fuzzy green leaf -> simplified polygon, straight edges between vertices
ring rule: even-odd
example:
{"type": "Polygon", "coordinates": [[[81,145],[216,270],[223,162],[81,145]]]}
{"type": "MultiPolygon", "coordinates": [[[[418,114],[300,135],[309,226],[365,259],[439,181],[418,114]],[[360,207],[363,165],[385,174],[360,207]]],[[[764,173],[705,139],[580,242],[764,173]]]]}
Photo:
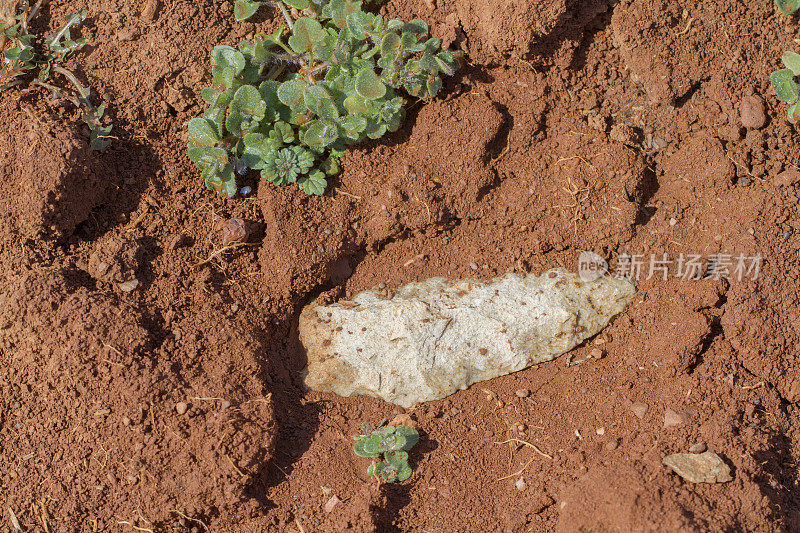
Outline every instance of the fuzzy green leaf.
{"type": "Polygon", "coordinates": [[[373,453],[367,452],[364,447],[365,439],[361,439],[356,442],[354,446],[354,450],[356,454],[361,457],[370,458],[376,458],[380,456],[380,453],[377,452],[373,453]]]}
{"type": "Polygon", "coordinates": [[[220,140],[215,130],[215,129],[209,121],[203,118],[194,118],[188,122],[188,137],[191,142],[198,146],[213,146],[220,140]]]}
{"type": "Polygon", "coordinates": [[[775,87],[776,93],[779,98],[786,102],[792,103],[796,101],[800,98],[800,88],[794,80],[794,73],[789,69],[781,69],[770,74],[770,81],[775,87]]]}
{"type": "Polygon", "coordinates": [[[400,450],[395,451],[391,451],[384,454],[385,461],[399,469],[408,463],[408,452],[400,450]]]}
{"type": "Polygon", "coordinates": [[[401,40],[398,34],[391,32],[386,34],[381,42],[381,54],[388,59],[392,61],[401,49],[401,40]]]}
{"type": "Polygon", "coordinates": [[[319,121],[314,121],[310,123],[304,135],[303,140],[304,144],[314,149],[322,149],[336,141],[338,137],[338,129],[335,124],[319,121]]]}
{"type": "Polygon", "coordinates": [[[294,23],[293,33],[288,42],[290,47],[297,53],[304,53],[312,50],[313,46],[324,39],[326,34],[319,22],[313,19],[306,17],[302,17],[294,23]]]}
{"type": "Polygon", "coordinates": [[[786,68],[790,69],[793,72],[794,76],[800,75],[800,55],[795,52],[791,51],[786,51],[782,56],[782,61],[786,68]]]}
{"type": "Polygon", "coordinates": [[[212,67],[223,69],[229,68],[233,69],[234,76],[238,76],[244,69],[246,64],[244,55],[233,47],[224,45],[214,47],[211,57],[212,67]]]}
{"type": "Polygon", "coordinates": [[[399,468],[398,469],[396,477],[398,482],[403,482],[410,478],[413,472],[411,467],[407,463],[399,468]]]}
{"type": "Polygon", "coordinates": [[[366,437],[363,441],[363,449],[365,453],[372,454],[379,454],[387,451],[383,443],[383,440],[380,435],[373,434],[366,437]]]}
{"type": "Polygon", "coordinates": [[[413,428],[406,426],[397,426],[396,434],[401,435],[405,438],[406,442],[403,448],[405,450],[409,450],[418,443],[419,439],[419,434],[417,430],[413,428]]]}
{"type": "Polygon", "coordinates": [[[426,22],[420,19],[415,19],[403,25],[403,32],[413,33],[417,35],[422,36],[429,34],[429,28],[426,22]]]}
{"type": "Polygon", "coordinates": [[[309,84],[307,81],[301,78],[295,78],[281,84],[277,90],[277,96],[282,103],[293,109],[298,109],[304,107],[305,98],[304,93],[309,84]]]}
{"type": "Polygon", "coordinates": [[[338,28],[342,28],[346,26],[347,22],[347,16],[352,13],[360,11],[362,2],[357,0],[331,0],[328,4],[323,7],[322,12],[323,17],[329,18],[338,28]]]}
{"type": "Polygon", "coordinates": [[[367,100],[375,100],[383,97],[386,93],[386,86],[375,73],[373,69],[367,68],[358,73],[355,80],[355,92],[367,100]]]}
{"type": "Polygon", "coordinates": [[[779,9],[782,12],[786,15],[791,15],[800,8],[800,0],[775,0],[776,5],[779,9]]]}
{"type": "Polygon", "coordinates": [[[261,2],[250,0],[236,0],[234,7],[234,17],[236,21],[243,21],[248,19],[256,13],[261,5],[261,2]]]}
{"type": "Polygon", "coordinates": [[[300,177],[297,182],[300,189],[309,195],[321,196],[327,187],[327,181],[323,172],[319,171],[315,171],[308,175],[300,177]]]}
{"type": "Polygon", "coordinates": [[[310,0],[283,0],[284,3],[289,6],[301,10],[308,9],[310,6],[310,0]]]}
{"type": "Polygon", "coordinates": [[[367,32],[371,32],[375,29],[377,18],[374,14],[358,11],[347,15],[347,27],[354,38],[361,39],[365,38],[367,32]]]}

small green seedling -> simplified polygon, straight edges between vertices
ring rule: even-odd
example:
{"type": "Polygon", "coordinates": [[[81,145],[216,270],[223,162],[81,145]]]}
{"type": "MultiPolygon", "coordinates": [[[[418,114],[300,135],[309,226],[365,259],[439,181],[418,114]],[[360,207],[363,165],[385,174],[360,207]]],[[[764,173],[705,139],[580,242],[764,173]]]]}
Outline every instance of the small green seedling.
{"type": "Polygon", "coordinates": [[[800,0],[775,0],[776,5],[780,11],[786,15],[791,15],[799,9],[800,9],[800,0]]]}
{"type": "Polygon", "coordinates": [[[261,4],[270,3],[281,6],[289,29],[287,36],[283,26],[271,34],[257,34],[252,42],[243,41],[237,46],[216,46],[211,53],[212,86],[200,92],[210,106],[202,116],[188,122],[188,156],[199,167],[206,187],[233,197],[237,191],[236,177],[252,169],[274,185],[284,186],[295,183],[308,195],[323,195],[330,177],[339,173],[339,160],[348,146],[366,139],[377,139],[399,128],[405,117],[405,100],[400,91],[415,98],[432,99],[442,87],[441,75],[454,75],[457,57],[442,48],[439,39],[430,37],[427,24],[419,19],[406,23],[398,19],[385,21],[381,16],[362,11],[361,0],[294,0],[272,1],[240,0],[236,5],[236,18],[248,18],[261,4]],[[287,10],[287,6],[304,15],[295,21],[287,10]]]}
{"type": "Polygon", "coordinates": [[[780,69],[771,73],[770,80],[775,89],[778,98],[790,104],[788,111],[788,119],[793,123],[797,122],[800,118],[800,85],[795,81],[795,77],[800,75],[800,54],[790,51],[783,53],[782,59],[783,63],[786,68],[780,69]]]}
{"type": "Polygon", "coordinates": [[[369,424],[363,424],[362,429],[367,433],[355,436],[354,452],[361,457],[376,459],[367,469],[367,475],[389,483],[406,481],[411,475],[412,470],[408,462],[408,452],[419,440],[419,433],[413,428],[401,425],[395,426],[386,426],[370,431],[369,424]]]}
{"type": "Polygon", "coordinates": [[[89,102],[90,89],[83,86],[72,72],[62,67],[60,63],[89,43],[85,38],[73,38],[70,31],[88,16],[85,8],[68,19],[67,23],[46,37],[30,34],[28,28],[31,21],[39,11],[42,0],[32,6],[27,0],[20,3],[20,9],[13,22],[0,22],[0,41],[5,49],[2,67],[0,71],[0,82],[10,80],[0,85],[0,91],[19,85],[37,85],[49,90],[56,96],[70,101],[83,112],[83,117],[90,130],[90,143],[92,148],[98,150],[104,149],[110,142],[109,136],[112,126],[103,126],[101,120],[105,111],[104,105],[95,107],[89,102]],[[75,90],[66,89],[52,84],[51,80],[54,74],[59,74],[68,80],[75,90]]]}

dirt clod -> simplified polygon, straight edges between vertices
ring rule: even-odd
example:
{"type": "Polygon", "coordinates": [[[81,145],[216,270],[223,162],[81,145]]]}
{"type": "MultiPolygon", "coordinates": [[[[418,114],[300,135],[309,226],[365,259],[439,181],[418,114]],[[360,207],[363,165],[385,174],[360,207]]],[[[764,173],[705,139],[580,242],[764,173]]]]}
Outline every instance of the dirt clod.
{"type": "Polygon", "coordinates": [[[743,126],[748,129],[758,129],[763,128],[766,123],[766,117],[764,100],[757,96],[748,96],[743,98],[740,104],[740,119],[743,126]]]}

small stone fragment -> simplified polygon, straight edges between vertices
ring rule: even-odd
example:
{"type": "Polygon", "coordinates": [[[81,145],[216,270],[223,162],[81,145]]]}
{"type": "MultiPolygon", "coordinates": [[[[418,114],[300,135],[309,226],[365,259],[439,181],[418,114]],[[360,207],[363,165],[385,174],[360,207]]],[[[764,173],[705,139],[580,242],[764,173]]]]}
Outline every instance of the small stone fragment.
{"type": "Polygon", "coordinates": [[[529,396],[530,394],[530,390],[526,389],[518,389],[515,393],[517,397],[521,398],[525,398],[529,396]]]}
{"type": "Polygon", "coordinates": [[[401,287],[390,300],[375,291],[366,291],[347,301],[325,306],[307,306],[299,319],[299,337],[307,351],[308,364],[304,378],[306,386],[314,390],[348,396],[364,393],[407,408],[421,402],[443,398],[474,383],[521,370],[534,364],[552,360],[602,330],[614,316],[622,312],[635,295],[635,288],[629,280],[609,277],[586,281],[562,269],[554,269],[540,276],[509,274],[487,283],[474,280],[451,281],[435,278],[401,287]]]}
{"type": "Polygon", "coordinates": [[[598,348],[593,348],[590,353],[591,357],[595,358],[596,359],[600,359],[604,357],[604,351],[598,348]]]}
{"type": "Polygon", "coordinates": [[[640,402],[635,402],[631,405],[631,409],[636,417],[640,419],[643,419],[647,412],[649,407],[648,404],[640,402]]]}
{"type": "Polygon", "coordinates": [[[707,446],[704,442],[698,442],[689,448],[689,452],[692,453],[698,454],[707,451],[708,447],[707,446]]]}
{"type": "Polygon", "coordinates": [[[673,454],[668,456],[663,459],[663,463],[684,479],[693,483],[724,483],[732,480],[730,468],[716,453],[709,451],[700,454],[684,453],[673,454]]]}
{"type": "Polygon", "coordinates": [[[619,442],[618,439],[613,439],[605,444],[604,447],[607,451],[611,451],[615,450],[619,446],[619,442]]]}
{"type": "Polygon", "coordinates": [[[175,410],[178,415],[183,415],[187,412],[188,408],[188,404],[184,402],[180,402],[175,405],[175,410]]]}
{"type": "Polygon", "coordinates": [[[236,243],[240,243],[247,242],[249,237],[248,224],[242,219],[234,218],[226,221],[223,225],[221,230],[222,240],[222,245],[227,246],[236,243]]]}
{"type": "Polygon", "coordinates": [[[146,22],[152,22],[156,18],[156,14],[159,6],[159,0],[148,0],[145,4],[140,14],[140,18],[146,22]]]}
{"type": "Polygon", "coordinates": [[[123,282],[118,284],[118,288],[124,292],[130,292],[136,289],[139,285],[139,281],[134,279],[129,281],[123,282]]]}
{"type": "Polygon", "coordinates": [[[515,486],[518,491],[524,491],[527,486],[525,480],[524,482],[524,478],[520,477],[515,483],[515,486]]]}
{"type": "Polygon", "coordinates": [[[334,495],[325,503],[324,508],[325,512],[328,513],[332,512],[337,504],[340,503],[340,499],[335,495],[334,495]]]}
{"type": "Polygon", "coordinates": [[[740,119],[743,126],[748,129],[760,129],[766,124],[766,117],[763,99],[757,96],[747,96],[740,102],[740,119]]]}
{"type": "Polygon", "coordinates": [[[395,416],[387,425],[394,426],[398,426],[400,425],[413,428],[418,428],[418,423],[410,415],[403,413],[395,416]]]}
{"type": "Polygon", "coordinates": [[[682,425],[685,423],[685,419],[683,415],[677,412],[669,408],[665,410],[664,423],[663,427],[666,428],[674,427],[682,425]]]}

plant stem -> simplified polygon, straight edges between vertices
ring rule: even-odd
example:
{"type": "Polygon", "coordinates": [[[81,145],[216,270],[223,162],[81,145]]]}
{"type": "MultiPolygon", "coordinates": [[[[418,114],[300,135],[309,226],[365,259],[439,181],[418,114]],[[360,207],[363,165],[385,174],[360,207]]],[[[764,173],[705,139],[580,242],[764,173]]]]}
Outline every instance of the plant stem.
{"type": "Polygon", "coordinates": [[[61,67],[57,65],[53,65],[52,69],[56,72],[60,73],[70,81],[75,87],[81,97],[85,99],[89,97],[91,91],[87,88],[82,86],[79,81],[72,72],[61,67]]]}
{"type": "Polygon", "coordinates": [[[23,34],[27,34],[27,27],[31,20],[35,17],[39,10],[42,4],[43,0],[39,0],[33,7],[27,15],[27,16],[23,17],[22,24],[23,34]]]}
{"type": "Polygon", "coordinates": [[[62,37],[65,32],[69,30],[71,26],[75,24],[80,22],[85,19],[88,11],[84,8],[73,16],[50,41],[48,46],[51,47],[62,37]]]}
{"type": "Polygon", "coordinates": [[[0,92],[12,87],[15,86],[19,85],[23,83],[23,80],[17,80],[5,84],[1,86],[0,87],[0,92]]]}
{"type": "Polygon", "coordinates": [[[279,8],[282,13],[287,24],[290,30],[293,30],[293,20],[291,16],[281,0],[278,0],[277,3],[279,8]]]}

